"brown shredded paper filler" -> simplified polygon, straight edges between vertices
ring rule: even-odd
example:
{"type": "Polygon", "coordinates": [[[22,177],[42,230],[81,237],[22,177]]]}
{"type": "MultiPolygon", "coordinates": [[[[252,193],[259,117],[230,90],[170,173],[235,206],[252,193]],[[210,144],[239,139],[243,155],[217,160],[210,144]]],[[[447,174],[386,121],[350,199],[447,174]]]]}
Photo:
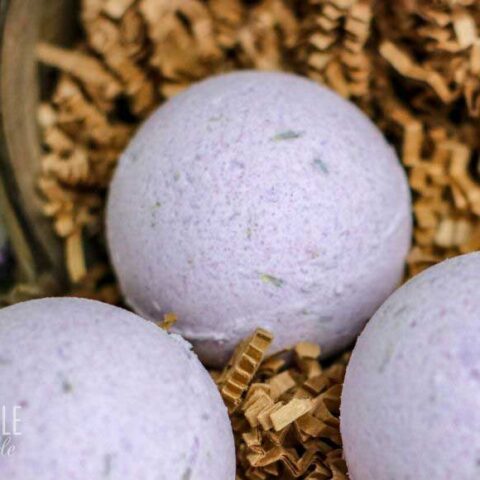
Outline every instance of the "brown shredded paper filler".
{"type": "Polygon", "coordinates": [[[291,350],[281,352],[272,356],[266,356],[267,350],[273,338],[269,332],[259,329],[249,338],[240,343],[227,367],[220,373],[212,373],[229,410],[236,440],[237,458],[237,479],[290,479],[295,478],[313,480],[347,480],[347,470],[342,455],[341,441],[339,429],[339,408],[343,379],[349,355],[345,354],[328,365],[321,365],[318,359],[321,350],[317,345],[306,343],[299,344],[291,350]]]}

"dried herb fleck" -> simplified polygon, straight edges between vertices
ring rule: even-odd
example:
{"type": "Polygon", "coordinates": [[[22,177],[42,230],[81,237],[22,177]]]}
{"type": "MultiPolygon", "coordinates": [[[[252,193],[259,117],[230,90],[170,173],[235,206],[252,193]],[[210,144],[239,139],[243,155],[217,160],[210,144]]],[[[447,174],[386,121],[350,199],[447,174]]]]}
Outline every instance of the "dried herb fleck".
{"type": "Polygon", "coordinates": [[[318,168],[323,174],[327,175],[329,174],[329,170],[327,166],[323,160],[317,157],[318,158],[315,158],[313,162],[314,166],[318,168]]]}
{"type": "Polygon", "coordinates": [[[72,384],[66,379],[65,378],[62,382],[62,391],[67,394],[72,393],[74,389],[72,384]]]}
{"type": "Polygon", "coordinates": [[[260,273],[260,279],[265,283],[273,284],[275,287],[280,288],[284,285],[284,280],[281,279],[277,277],[273,276],[269,274],[262,273],[261,275],[260,273]]]}
{"type": "Polygon", "coordinates": [[[276,135],[271,139],[274,141],[283,141],[294,140],[299,138],[303,136],[304,134],[303,132],[299,132],[291,130],[286,130],[288,131],[281,132],[276,135]]]}

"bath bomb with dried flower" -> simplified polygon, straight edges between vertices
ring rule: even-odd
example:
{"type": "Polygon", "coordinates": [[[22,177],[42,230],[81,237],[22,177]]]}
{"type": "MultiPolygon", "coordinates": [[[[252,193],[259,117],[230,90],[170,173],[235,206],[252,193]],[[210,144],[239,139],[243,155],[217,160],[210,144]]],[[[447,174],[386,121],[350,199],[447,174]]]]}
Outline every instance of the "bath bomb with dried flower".
{"type": "Polygon", "coordinates": [[[88,300],[68,298],[30,301],[0,310],[0,405],[6,407],[6,421],[9,435],[1,439],[16,449],[11,456],[0,456],[0,478],[12,480],[54,480],[58,479],[81,480],[169,479],[180,480],[235,479],[235,456],[232,433],[226,409],[212,380],[186,342],[127,311],[105,304],[88,300]]]}
{"type": "Polygon", "coordinates": [[[480,252],[448,260],[423,272],[405,285],[389,298],[371,320],[359,338],[347,369],[341,405],[341,429],[344,445],[344,451],[351,477],[356,480],[433,480],[447,480],[451,479],[478,480],[480,474],[480,252]]]}
{"type": "Polygon", "coordinates": [[[403,169],[379,130],[353,105],[312,81],[286,73],[239,72],[206,79],[166,103],[143,125],[120,160],[110,191],[107,218],[108,240],[112,261],[127,302],[139,313],[150,319],[159,319],[166,310],[178,313],[178,331],[191,341],[202,360],[218,366],[227,359],[237,342],[259,326],[274,332],[276,349],[307,339],[320,344],[326,356],[348,345],[401,279],[411,234],[410,195],[403,169]]]}

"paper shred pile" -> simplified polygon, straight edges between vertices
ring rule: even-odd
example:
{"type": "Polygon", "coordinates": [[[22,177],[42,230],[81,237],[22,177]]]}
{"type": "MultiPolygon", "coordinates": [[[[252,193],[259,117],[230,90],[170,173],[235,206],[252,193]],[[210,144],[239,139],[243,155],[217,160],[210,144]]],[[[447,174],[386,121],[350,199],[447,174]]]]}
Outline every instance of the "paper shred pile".
{"type": "Polygon", "coordinates": [[[370,98],[370,82],[372,74],[372,62],[366,46],[372,32],[373,2],[369,1],[337,0],[333,1],[319,1],[311,0],[310,5],[310,10],[305,19],[307,37],[306,72],[309,77],[334,89],[343,96],[358,99],[363,99],[361,103],[366,107],[370,98]]]}
{"type": "Polygon", "coordinates": [[[414,194],[414,213],[416,221],[414,244],[409,260],[411,275],[447,257],[480,249],[480,121],[480,3],[473,0],[439,1],[404,0],[398,3],[380,2],[377,17],[379,63],[387,62],[387,69],[381,71],[376,92],[380,109],[378,121],[398,146],[402,160],[409,172],[410,184],[414,194]]]}
{"type": "Polygon", "coordinates": [[[348,357],[348,353],[326,367],[319,363],[320,348],[315,344],[300,343],[290,351],[285,351],[269,357],[264,357],[272,340],[272,334],[259,328],[252,336],[241,343],[223,372],[213,375],[229,410],[236,439],[237,459],[237,479],[260,480],[274,478],[282,479],[335,480],[347,480],[346,466],[342,457],[341,440],[339,430],[339,409],[342,384],[348,357]]]}

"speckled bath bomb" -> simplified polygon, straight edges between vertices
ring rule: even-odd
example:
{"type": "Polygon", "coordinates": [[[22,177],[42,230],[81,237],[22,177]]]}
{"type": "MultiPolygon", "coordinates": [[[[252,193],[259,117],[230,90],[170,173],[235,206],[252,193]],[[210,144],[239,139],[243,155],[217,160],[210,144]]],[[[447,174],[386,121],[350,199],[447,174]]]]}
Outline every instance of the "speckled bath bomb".
{"type": "Polygon", "coordinates": [[[478,480],[480,476],[480,252],[455,258],[429,269],[412,280],[390,297],[370,321],[355,347],[346,375],[341,408],[341,428],[344,444],[344,450],[352,480],[478,480]]]}
{"type": "Polygon", "coordinates": [[[404,172],[393,151],[377,129],[357,108],[330,91],[306,79],[283,73],[244,72],[224,75],[200,82],[164,105],[143,125],[120,161],[110,190],[107,225],[111,258],[127,301],[137,312],[150,319],[160,319],[163,312],[174,311],[179,315],[178,331],[190,340],[205,363],[219,365],[226,360],[236,343],[259,326],[273,330],[277,349],[305,339],[320,343],[326,355],[338,350],[352,341],[368,319],[393,290],[401,277],[411,235],[410,197],[404,172]]]}
{"type": "Polygon", "coordinates": [[[232,433],[225,407],[213,382],[185,341],[124,310],[94,301],[75,299],[45,299],[18,304],[0,311],[0,407],[5,407],[9,440],[0,439],[15,447],[13,455],[0,455],[0,478],[14,480],[201,480],[219,479],[235,480],[235,457],[232,433]],[[13,436],[15,418],[21,422],[16,425],[19,436],[13,436]],[[13,408],[20,407],[14,418],[13,408]]]}

